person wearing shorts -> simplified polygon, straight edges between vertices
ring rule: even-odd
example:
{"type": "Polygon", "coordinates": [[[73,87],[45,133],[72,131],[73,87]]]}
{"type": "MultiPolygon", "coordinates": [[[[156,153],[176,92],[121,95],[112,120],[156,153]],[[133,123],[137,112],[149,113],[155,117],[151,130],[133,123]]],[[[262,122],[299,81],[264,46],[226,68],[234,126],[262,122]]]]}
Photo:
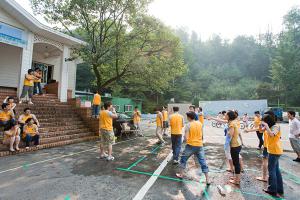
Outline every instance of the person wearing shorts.
{"type": "Polygon", "coordinates": [[[297,155],[297,158],[292,161],[299,162],[300,162],[300,124],[299,120],[295,117],[296,115],[297,114],[293,111],[288,111],[289,125],[289,139],[292,147],[294,151],[297,155]]]}
{"type": "Polygon", "coordinates": [[[163,107],[162,109],[163,123],[163,136],[168,136],[167,134],[167,130],[169,127],[168,116],[168,112],[166,108],[167,107],[163,107]]]}
{"type": "Polygon", "coordinates": [[[31,69],[29,69],[27,74],[25,76],[23,88],[22,93],[20,97],[19,105],[20,104],[22,104],[24,99],[25,99],[26,95],[28,94],[29,99],[28,104],[33,104],[32,101],[33,92],[34,86],[34,80],[38,79],[34,76],[34,71],[31,69]]]}
{"type": "Polygon", "coordinates": [[[163,138],[162,134],[163,126],[163,118],[162,113],[158,107],[156,110],[156,135],[158,139],[159,139],[158,144],[160,144],[164,145],[166,143],[163,138]]]}
{"type": "Polygon", "coordinates": [[[104,111],[103,109],[100,113],[99,121],[100,125],[100,133],[99,133],[101,137],[100,150],[100,158],[104,158],[108,161],[113,161],[114,159],[114,157],[112,155],[112,146],[115,142],[115,136],[113,130],[113,119],[119,118],[118,117],[113,106],[111,102],[107,102],[105,103],[104,104],[104,111]],[[108,154],[105,153],[104,146],[107,146],[108,148],[108,154]]]}

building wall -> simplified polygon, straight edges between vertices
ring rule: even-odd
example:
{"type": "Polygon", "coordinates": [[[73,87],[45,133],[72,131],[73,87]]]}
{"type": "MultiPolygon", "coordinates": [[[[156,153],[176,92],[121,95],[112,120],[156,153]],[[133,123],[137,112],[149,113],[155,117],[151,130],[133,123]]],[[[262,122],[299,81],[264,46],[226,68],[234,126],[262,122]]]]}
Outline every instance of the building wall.
{"type": "Polygon", "coordinates": [[[22,54],[22,50],[21,48],[6,44],[2,43],[0,43],[0,86],[11,87],[13,87],[18,88],[20,70],[21,66],[22,54]]]}
{"type": "Polygon", "coordinates": [[[76,82],[76,78],[77,64],[73,61],[68,63],[68,76],[69,74],[68,81],[68,89],[72,90],[72,95],[74,98],[75,94],[76,82]]]}
{"type": "Polygon", "coordinates": [[[1,8],[0,9],[0,21],[2,22],[10,25],[24,30],[27,31],[27,30],[22,24],[17,21],[1,8]]]}

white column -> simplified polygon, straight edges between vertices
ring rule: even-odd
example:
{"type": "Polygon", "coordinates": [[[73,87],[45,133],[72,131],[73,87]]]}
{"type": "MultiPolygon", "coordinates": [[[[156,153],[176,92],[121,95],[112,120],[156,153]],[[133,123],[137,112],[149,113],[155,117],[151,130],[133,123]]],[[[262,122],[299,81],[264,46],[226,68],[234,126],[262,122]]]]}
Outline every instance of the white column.
{"type": "Polygon", "coordinates": [[[34,34],[30,32],[29,34],[28,32],[28,42],[26,47],[24,49],[23,47],[22,53],[21,64],[19,76],[19,81],[17,91],[18,96],[19,98],[22,92],[24,79],[26,74],[29,68],[30,70],[32,66],[33,44],[34,46],[34,34]]]}
{"type": "Polygon", "coordinates": [[[60,78],[59,85],[58,96],[61,102],[67,102],[67,98],[68,82],[68,60],[66,63],[65,59],[68,59],[70,56],[70,50],[68,46],[64,45],[62,57],[62,59],[60,71],[60,78]]]}

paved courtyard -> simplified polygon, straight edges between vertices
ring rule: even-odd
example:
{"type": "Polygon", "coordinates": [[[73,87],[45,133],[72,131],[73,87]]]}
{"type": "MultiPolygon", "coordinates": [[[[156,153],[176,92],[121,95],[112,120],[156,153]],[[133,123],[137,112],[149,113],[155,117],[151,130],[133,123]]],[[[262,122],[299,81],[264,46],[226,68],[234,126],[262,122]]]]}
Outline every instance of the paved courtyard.
{"type": "MultiPolygon", "coordinates": [[[[146,123],[142,126],[146,137],[132,137],[120,140],[114,145],[114,151],[115,161],[109,162],[97,158],[99,153],[97,142],[84,143],[49,149],[7,157],[0,158],[0,200],[22,200],[41,199],[46,200],[105,199],[145,199],[149,200],[176,199],[212,199],[229,199],[242,200],[275,199],[263,193],[262,189],[267,184],[255,181],[255,176],[260,174],[261,161],[259,157],[259,152],[255,149],[257,142],[255,134],[243,134],[245,146],[242,151],[245,164],[245,171],[242,176],[242,183],[240,187],[234,187],[227,184],[230,174],[225,171],[224,155],[222,143],[223,135],[222,129],[211,128],[208,121],[205,130],[205,148],[207,161],[209,166],[213,184],[207,188],[204,183],[204,176],[200,173],[198,165],[192,158],[189,163],[189,173],[196,177],[192,180],[182,180],[175,177],[177,169],[171,162],[167,162],[171,157],[170,142],[165,146],[161,147],[156,144],[157,141],[154,136],[154,126],[146,123]],[[226,196],[221,196],[216,188],[220,184],[226,191],[226,196]]],[[[285,199],[298,200],[300,193],[300,164],[292,161],[295,155],[291,152],[285,152],[280,161],[281,169],[283,174],[285,193],[285,199]]],[[[286,150],[291,150],[287,141],[284,145],[286,150]]],[[[287,140],[284,133],[282,140],[287,140]]]]}

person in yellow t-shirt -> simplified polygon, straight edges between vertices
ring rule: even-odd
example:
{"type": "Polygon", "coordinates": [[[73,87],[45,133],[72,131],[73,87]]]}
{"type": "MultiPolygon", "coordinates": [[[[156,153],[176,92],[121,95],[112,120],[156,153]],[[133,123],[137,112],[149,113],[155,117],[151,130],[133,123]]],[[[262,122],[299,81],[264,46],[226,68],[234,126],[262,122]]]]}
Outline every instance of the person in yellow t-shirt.
{"type": "Polygon", "coordinates": [[[161,111],[160,108],[156,108],[156,135],[158,139],[159,139],[158,144],[164,145],[165,143],[165,142],[162,135],[163,125],[163,116],[161,111]]]}
{"type": "Polygon", "coordinates": [[[36,79],[34,81],[34,89],[33,94],[35,95],[40,94],[38,95],[43,95],[42,87],[41,86],[42,74],[42,70],[39,68],[35,68],[34,72],[33,76],[34,75],[36,79]]]}
{"type": "Polygon", "coordinates": [[[93,107],[92,114],[93,119],[94,118],[98,118],[99,116],[100,107],[101,103],[101,95],[96,91],[95,90],[92,104],[93,107]]]}
{"type": "Polygon", "coordinates": [[[108,161],[113,161],[114,159],[114,157],[112,155],[112,146],[115,142],[115,137],[113,129],[113,119],[119,118],[118,117],[118,116],[111,102],[105,102],[104,105],[104,109],[106,110],[101,110],[99,118],[100,131],[99,133],[101,137],[100,150],[100,157],[101,159],[105,158],[108,161]],[[108,147],[108,155],[105,153],[104,146],[107,145],[108,147]]]}
{"type": "Polygon", "coordinates": [[[276,122],[276,118],[273,112],[269,111],[264,114],[262,125],[268,135],[268,143],[267,145],[269,157],[268,158],[268,171],[269,173],[268,186],[264,191],[272,196],[281,197],[283,196],[284,192],[282,177],[280,170],[279,163],[279,159],[283,152],[282,144],[281,139],[281,131],[280,127],[276,122]]]}
{"type": "Polygon", "coordinates": [[[133,119],[134,125],[137,131],[138,131],[138,135],[140,136],[144,136],[143,135],[141,132],[140,125],[141,120],[141,116],[142,116],[140,111],[139,111],[137,106],[136,106],[133,113],[133,119]]]}
{"type": "Polygon", "coordinates": [[[234,165],[235,177],[232,178],[229,182],[235,185],[240,185],[240,175],[241,171],[240,158],[240,152],[242,148],[242,147],[238,139],[239,137],[240,131],[239,133],[238,125],[236,122],[237,116],[236,112],[231,110],[226,113],[225,118],[228,122],[228,134],[229,134],[231,138],[230,145],[230,152],[233,164],[234,165]]]}
{"type": "Polygon", "coordinates": [[[25,75],[23,88],[22,93],[20,97],[19,105],[20,104],[22,104],[25,99],[26,95],[28,94],[29,99],[28,104],[33,104],[32,101],[33,92],[34,86],[34,80],[38,80],[37,79],[34,75],[34,71],[31,69],[29,69],[27,74],[25,75]]]}
{"type": "Polygon", "coordinates": [[[16,104],[14,99],[15,98],[11,96],[7,96],[3,102],[4,103],[10,104],[9,105],[9,107],[10,111],[14,113],[14,115],[16,115],[16,111],[15,110],[16,104]]]}
{"type": "Polygon", "coordinates": [[[209,180],[209,176],[208,175],[209,169],[206,163],[205,154],[203,146],[202,133],[202,125],[200,121],[199,120],[195,120],[196,116],[196,112],[188,112],[187,114],[186,112],[187,118],[189,123],[186,125],[185,130],[185,136],[184,136],[186,143],[186,145],[181,157],[180,164],[181,171],[175,175],[180,178],[184,178],[185,174],[183,172],[185,171],[188,160],[192,155],[196,156],[203,172],[206,178],[206,184],[209,185],[211,184],[209,180]]]}
{"type": "Polygon", "coordinates": [[[20,129],[16,122],[15,121],[11,121],[6,127],[4,130],[4,135],[3,144],[8,145],[9,145],[9,151],[13,152],[15,151],[14,146],[15,143],[16,150],[19,151],[20,133],[20,129]]]}
{"type": "Polygon", "coordinates": [[[169,127],[168,116],[168,112],[166,107],[162,107],[163,124],[163,136],[168,136],[167,131],[169,127]]]}
{"type": "Polygon", "coordinates": [[[33,141],[35,146],[38,146],[39,144],[39,136],[38,127],[34,122],[33,118],[28,118],[25,123],[27,124],[23,127],[23,130],[22,139],[25,140],[26,145],[26,149],[29,149],[30,143],[31,142],[33,141]]]}
{"type": "Polygon", "coordinates": [[[173,112],[174,112],[170,117],[169,121],[170,121],[171,132],[171,136],[173,155],[173,164],[179,164],[179,155],[181,150],[182,140],[182,130],[184,126],[184,119],[182,115],[178,113],[179,111],[179,107],[173,107],[173,112]]]}
{"type": "Polygon", "coordinates": [[[14,113],[10,111],[10,108],[8,103],[3,103],[1,107],[2,107],[2,110],[0,110],[0,126],[4,126],[4,127],[9,123],[15,121],[14,117],[15,119],[14,113]]]}
{"type": "Polygon", "coordinates": [[[261,150],[262,147],[264,142],[263,139],[263,132],[261,128],[261,116],[259,111],[257,111],[253,114],[255,114],[254,121],[254,127],[259,130],[256,131],[257,135],[257,136],[259,140],[259,144],[257,149],[260,150],[261,150]]]}
{"type": "Polygon", "coordinates": [[[26,120],[30,118],[32,118],[33,119],[35,124],[39,127],[40,127],[40,124],[37,118],[33,113],[32,115],[30,108],[26,108],[25,107],[24,112],[21,116],[20,114],[18,121],[20,126],[21,131],[21,135],[23,132],[23,128],[26,123],[26,120]]]}

